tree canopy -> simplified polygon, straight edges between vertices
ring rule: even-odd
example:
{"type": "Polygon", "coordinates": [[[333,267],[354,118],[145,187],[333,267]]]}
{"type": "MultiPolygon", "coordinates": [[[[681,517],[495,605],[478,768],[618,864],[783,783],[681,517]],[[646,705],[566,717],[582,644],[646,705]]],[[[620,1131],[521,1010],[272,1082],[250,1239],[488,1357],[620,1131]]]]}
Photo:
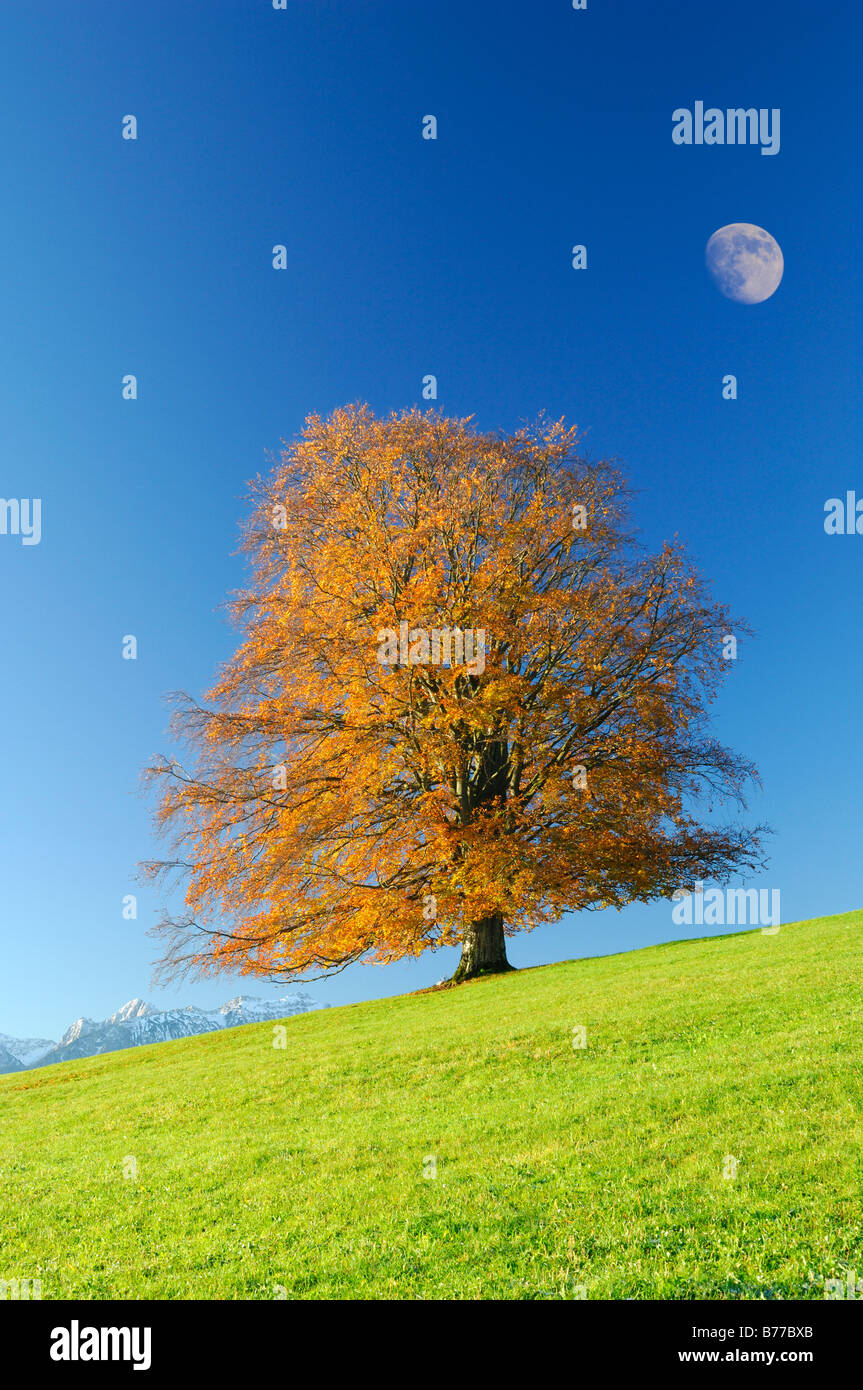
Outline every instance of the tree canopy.
{"type": "Polygon", "coordinates": [[[677,542],[647,554],[629,529],[630,494],[617,466],[582,458],[575,428],[542,420],[505,436],[478,431],[471,421],[413,409],[380,419],[362,404],[311,418],[270,474],[252,484],[252,514],[244,535],[251,581],[231,603],[242,641],[202,703],[180,696],[174,724],[191,757],[158,759],[150,773],[162,782],[158,823],[175,836],[175,865],[187,873],[185,909],[163,921],[165,972],[227,970],[271,976],[338,969],[357,959],[392,961],[445,945],[462,945],[460,978],[507,967],[504,937],[578,911],[666,897],[698,880],[721,879],[758,861],[759,829],[714,819],[715,807],[726,800],[741,808],[754,767],[711,737],[706,713],[727,668],[722,641],[743,629],[714,601],[677,542]]]}

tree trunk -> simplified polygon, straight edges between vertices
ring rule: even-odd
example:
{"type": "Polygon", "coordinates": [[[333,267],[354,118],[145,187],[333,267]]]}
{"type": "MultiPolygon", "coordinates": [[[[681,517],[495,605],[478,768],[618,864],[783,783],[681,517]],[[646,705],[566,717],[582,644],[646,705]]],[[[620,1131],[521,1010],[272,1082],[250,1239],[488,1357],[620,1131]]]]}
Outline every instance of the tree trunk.
{"type": "Polygon", "coordinates": [[[511,971],[515,968],[507,960],[502,914],[496,913],[476,921],[464,929],[462,940],[462,953],[458,968],[452,978],[452,983],[458,983],[481,976],[511,971]]]}

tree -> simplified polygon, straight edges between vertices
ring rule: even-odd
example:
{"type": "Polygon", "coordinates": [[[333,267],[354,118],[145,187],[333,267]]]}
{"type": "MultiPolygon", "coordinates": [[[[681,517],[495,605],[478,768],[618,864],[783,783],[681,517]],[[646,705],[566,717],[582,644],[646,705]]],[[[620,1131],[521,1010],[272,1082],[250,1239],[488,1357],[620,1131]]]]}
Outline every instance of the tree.
{"type": "Polygon", "coordinates": [[[616,467],[580,457],[575,429],[543,420],[505,437],[477,431],[470,422],[412,410],[380,419],[363,405],[312,418],[272,472],[252,485],[253,511],[245,536],[252,581],[231,605],[243,639],[203,704],[178,696],[174,727],[195,755],[191,768],[163,757],[149,771],[164,782],[157,821],[176,836],[177,859],[148,866],[155,874],[177,866],[189,874],[184,911],[156,928],[168,937],[161,973],[230,971],[271,976],[335,970],[361,958],[387,962],[446,945],[462,945],[455,981],[509,969],[504,937],[576,911],[670,896],[673,890],[756,864],[760,828],[700,822],[694,808],[705,798],[745,804],[743,790],[755,769],[709,736],[705,714],[725,671],[722,639],[734,628],[674,543],[644,554],[627,529],[629,494],[616,467]]]}

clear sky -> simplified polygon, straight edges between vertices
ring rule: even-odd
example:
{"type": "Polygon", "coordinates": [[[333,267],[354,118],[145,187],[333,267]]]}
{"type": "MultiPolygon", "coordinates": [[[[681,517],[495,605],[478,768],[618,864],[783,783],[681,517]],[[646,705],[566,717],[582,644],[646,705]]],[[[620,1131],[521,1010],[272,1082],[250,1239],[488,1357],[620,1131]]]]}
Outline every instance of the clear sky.
{"type": "MultiPolygon", "coordinates": [[[[754,626],[715,708],[717,736],[758,763],[764,784],[751,815],[774,826],[769,872],[754,884],[781,889],[783,921],[860,908],[861,536],[826,536],[824,501],[863,486],[860,427],[859,11],[850,3],[593,0],[580,12],[567,0],[291,0],[279,11],[268,0],[34,1],[0,10],[0,324],[0,494],[43,500],[41,543],[0,534],[3,628],[0,1032],[56,1036],[79,1012],[101,1018],[132,996],[211,1007],[241,990],[273,997],[276,987],[224,978],[162,992],[149,989],[158,894],[135,881],[137,861],[160,854],[138,784],[140,768],[167,744],[165,693],[204,690],[237,641],[219,607],[244,576],[236,550],[246,482],[312,412],[363,399],[380,412],[422,403],[422,377],[437,375],[439,408],[505,430],[543,409],[579,423],[593,456],[617,456],[639,493],[634,514],[649,545],[678,533],[730,608],[754,626]],[[704,244],[715,229],[740,220],[767,228],[784,250],[785,277],[772,299],[748,307],[723,298],[704,270],[704,244]],[[781,150],[674,145],[672,111],[704,105],[781,109],[781,150]],[[126,893],[139,893],[138,920],[122,919],[126,893]],[[738,400],[721,399],[724,374],[738,376],[738,400]],[[123,635],[137,636],[138,660],[121,659],[123,635]],[[125,374],[138,376],[138,400],[121,398],[125,374]],[[570,266],[575,243],[587,245],[587,270],[570,266]],[[437,141],[421,138],[425,115],[438,117],[437,141]],[[271,268],[275,244],[287,246],[287,270],[271,268]],[[138,120],[138,140],[121,138],[126,114],[138,120]]],[[[572,918],[510,942],[516,965],[622,950],[686,934],[661,904],[572,918]]],[[[357,967],[309,991],[331,1004],[425,986],[452,972],[453,951],[399,967],[357,967]]]]}

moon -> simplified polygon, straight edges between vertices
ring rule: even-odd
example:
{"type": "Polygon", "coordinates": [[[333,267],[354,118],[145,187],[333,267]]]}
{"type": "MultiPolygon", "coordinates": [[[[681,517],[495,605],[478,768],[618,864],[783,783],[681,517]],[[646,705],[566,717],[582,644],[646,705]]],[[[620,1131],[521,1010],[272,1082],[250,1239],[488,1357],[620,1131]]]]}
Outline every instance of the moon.
{"type": "Polygon", "coordinates": [[[772,296],[780,284],[784,269],[784,258],[779,244],[766,230],[750,223],[732,223],[714,231],[706,246],[706,266],[722,295],[736,302],[744,304],[760,303],[772,296]]]}

